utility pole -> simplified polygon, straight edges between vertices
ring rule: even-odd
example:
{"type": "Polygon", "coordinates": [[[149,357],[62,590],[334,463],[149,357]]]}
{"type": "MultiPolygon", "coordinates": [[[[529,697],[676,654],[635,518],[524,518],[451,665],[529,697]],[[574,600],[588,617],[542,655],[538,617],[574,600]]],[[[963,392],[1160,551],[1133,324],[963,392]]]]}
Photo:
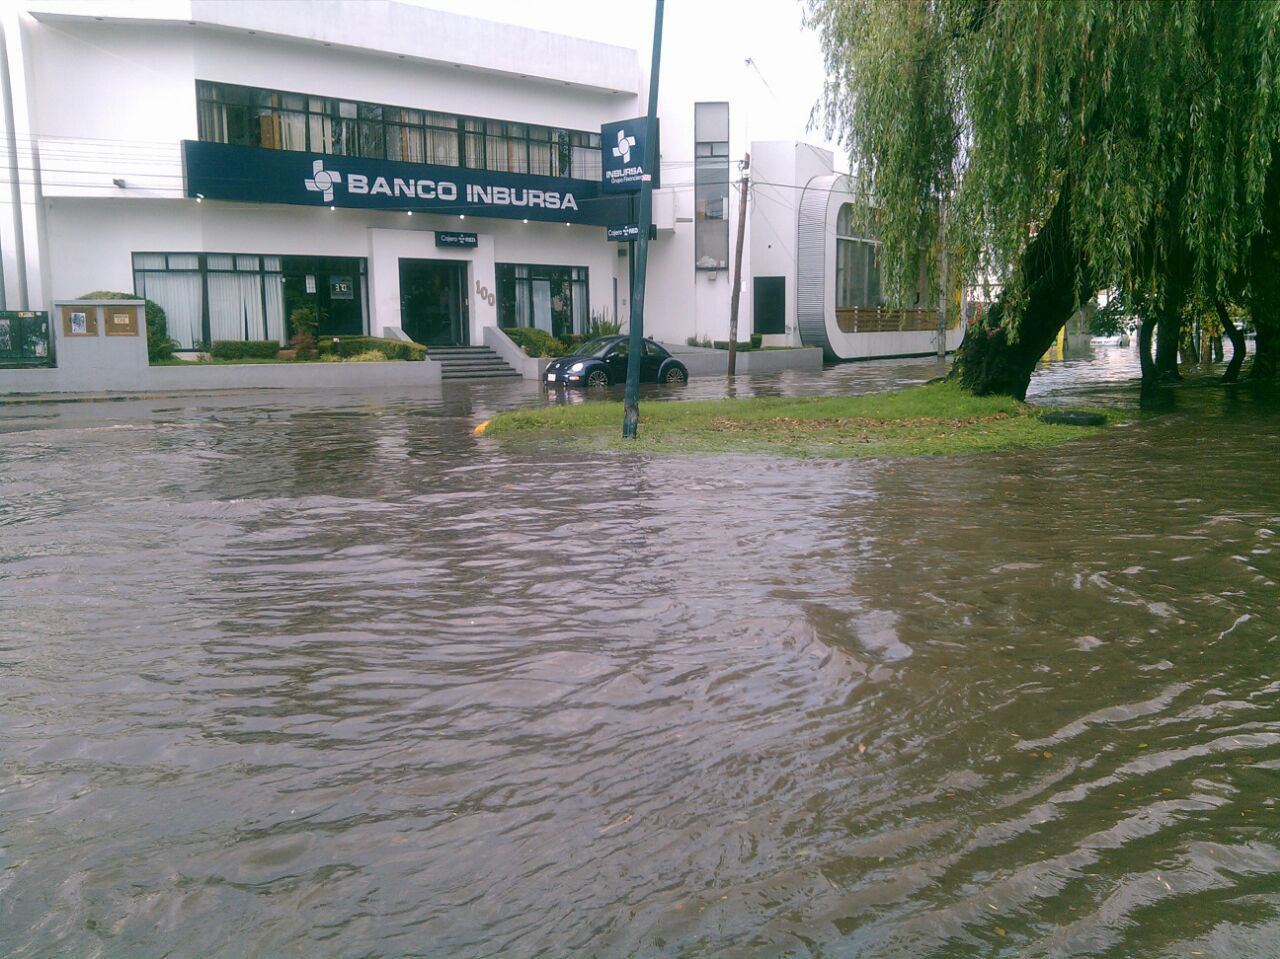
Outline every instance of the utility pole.
{"type": "Polygon", "coordinates": [[[728,363],[727,375],[731,378],[736,375],[736,347],[741,287],[742,287],[742,257],[747,208],[747,202],[750,178],[750,154],[746,153],[744,157],[740,187],[740,193],[734,267],[734,284],[731,295],[731,304],[728,363]]]}
{"type": "Polygon", "coordinates": [[[626,389],[624,397],[623,438],[636,438],[638,429],[638,397],[641,354],[644,347],[643,332],[643,316],[649,240],[652,216],[653,173],[658,163],[657,150],[656,123],[664,0],[656,0],[645,144],[644,171],[640,191],[639,230],[630,331],[626,389]]]}

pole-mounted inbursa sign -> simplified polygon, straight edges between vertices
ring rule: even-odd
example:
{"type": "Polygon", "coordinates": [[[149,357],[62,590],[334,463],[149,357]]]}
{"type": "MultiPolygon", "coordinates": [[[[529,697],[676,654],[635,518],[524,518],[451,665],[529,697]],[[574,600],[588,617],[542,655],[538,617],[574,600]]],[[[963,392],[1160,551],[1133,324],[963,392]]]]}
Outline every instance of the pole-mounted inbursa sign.
{"type": "MultiPolygon", "coordinates": [[[[660,189],[659,174],[660,161],[656,163],[653,171],[645,171],[647,117],[605,123],[601,128],[602,174],[602,189],[605,194],[638,192],[646,172],[653,172],[653,190],[660,189]]],[[[658,134],[655,120],[655,139],[658,134]]],[[[655,157],[660,152],[655,149],[655,157]]]]}

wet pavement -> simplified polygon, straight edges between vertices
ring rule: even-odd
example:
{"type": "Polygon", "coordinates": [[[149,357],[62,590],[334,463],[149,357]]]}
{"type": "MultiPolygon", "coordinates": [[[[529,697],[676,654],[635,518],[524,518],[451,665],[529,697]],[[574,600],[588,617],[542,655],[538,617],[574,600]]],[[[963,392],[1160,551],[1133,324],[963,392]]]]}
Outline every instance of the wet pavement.
{"type": "MultiPolygon", "coordinates": [[[[1062,447],[968,458],[825,462],[775,458],[566,453],[547,443],[509,447],[470,434],[493,411],[545,401],[538,385],[504,383],[382,393],[234,394],[0,408],[0,957],[933,956],[1271,957],[1280,952],[1280,408],[1247,390],[1190,385],[1162,396],[1158,414],[1062,447]]],[[[1139,408],[1132,353],[1116,349],[1037,373],[1035,401],[1139,408]]],[[[740,379],[734,395],[856,392],[924,381],[942,370],[932,362],[898,361],[740,379]]],[[[645,400],[725,395],[724,381],[705,379],[645,400]]]]}

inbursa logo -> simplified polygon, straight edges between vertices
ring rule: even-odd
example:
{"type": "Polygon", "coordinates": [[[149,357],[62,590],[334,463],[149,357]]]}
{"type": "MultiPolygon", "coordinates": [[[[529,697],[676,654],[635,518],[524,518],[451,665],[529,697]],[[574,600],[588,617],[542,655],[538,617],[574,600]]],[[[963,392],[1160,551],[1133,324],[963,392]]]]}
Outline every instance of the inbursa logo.
{"type": "Polygon", "coordinates": [[[313,165],[313,177],[305,179],[305,186],[308,191],[321,192],[324,202],[332,202],[334,197],[334,184],[342,182],[342,175],[336,171],[329,171],[324,169],[322,160],[314,160],[313,165]]]}
{"type": "Polygon", "coordinates": [[[617,146],[612,149],[612,155],[621,159],[624,164],[630,163],[631,157],[631,147],[636,146],[636,140],[634,136],[627,136],[624,129],[619,129],[617,136],[617,146]]]}

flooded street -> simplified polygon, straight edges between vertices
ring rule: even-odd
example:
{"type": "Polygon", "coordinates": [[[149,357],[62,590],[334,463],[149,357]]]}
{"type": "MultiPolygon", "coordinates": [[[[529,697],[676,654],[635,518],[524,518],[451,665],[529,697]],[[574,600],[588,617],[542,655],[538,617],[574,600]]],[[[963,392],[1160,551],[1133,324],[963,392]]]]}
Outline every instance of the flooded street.
{"type": "MultiPolygon", "coordinates": [[[[1280,409],[1241,391],[1187,385],[1164,400],[1163,413],[1066,446],[969,458],[868,461],[566,453],[551,445],[503,446],[470,434],[494,410],[544,401],[536,383],[394,392],[255,393],[0,408],[0,957],[399,957],[404,956],[1275,957],[1280,943],[1280,409]]],[[[1133,353],[1115,350],[1037,373],[1031,400],[1139,408],[1133,353]]],[[[927,380],[941,367],[906,360],[742,380],[736,394],[867,391],[927,380]]],[[[704,379],[679,396],[722,396],[723,380],[704,379]]]]}

